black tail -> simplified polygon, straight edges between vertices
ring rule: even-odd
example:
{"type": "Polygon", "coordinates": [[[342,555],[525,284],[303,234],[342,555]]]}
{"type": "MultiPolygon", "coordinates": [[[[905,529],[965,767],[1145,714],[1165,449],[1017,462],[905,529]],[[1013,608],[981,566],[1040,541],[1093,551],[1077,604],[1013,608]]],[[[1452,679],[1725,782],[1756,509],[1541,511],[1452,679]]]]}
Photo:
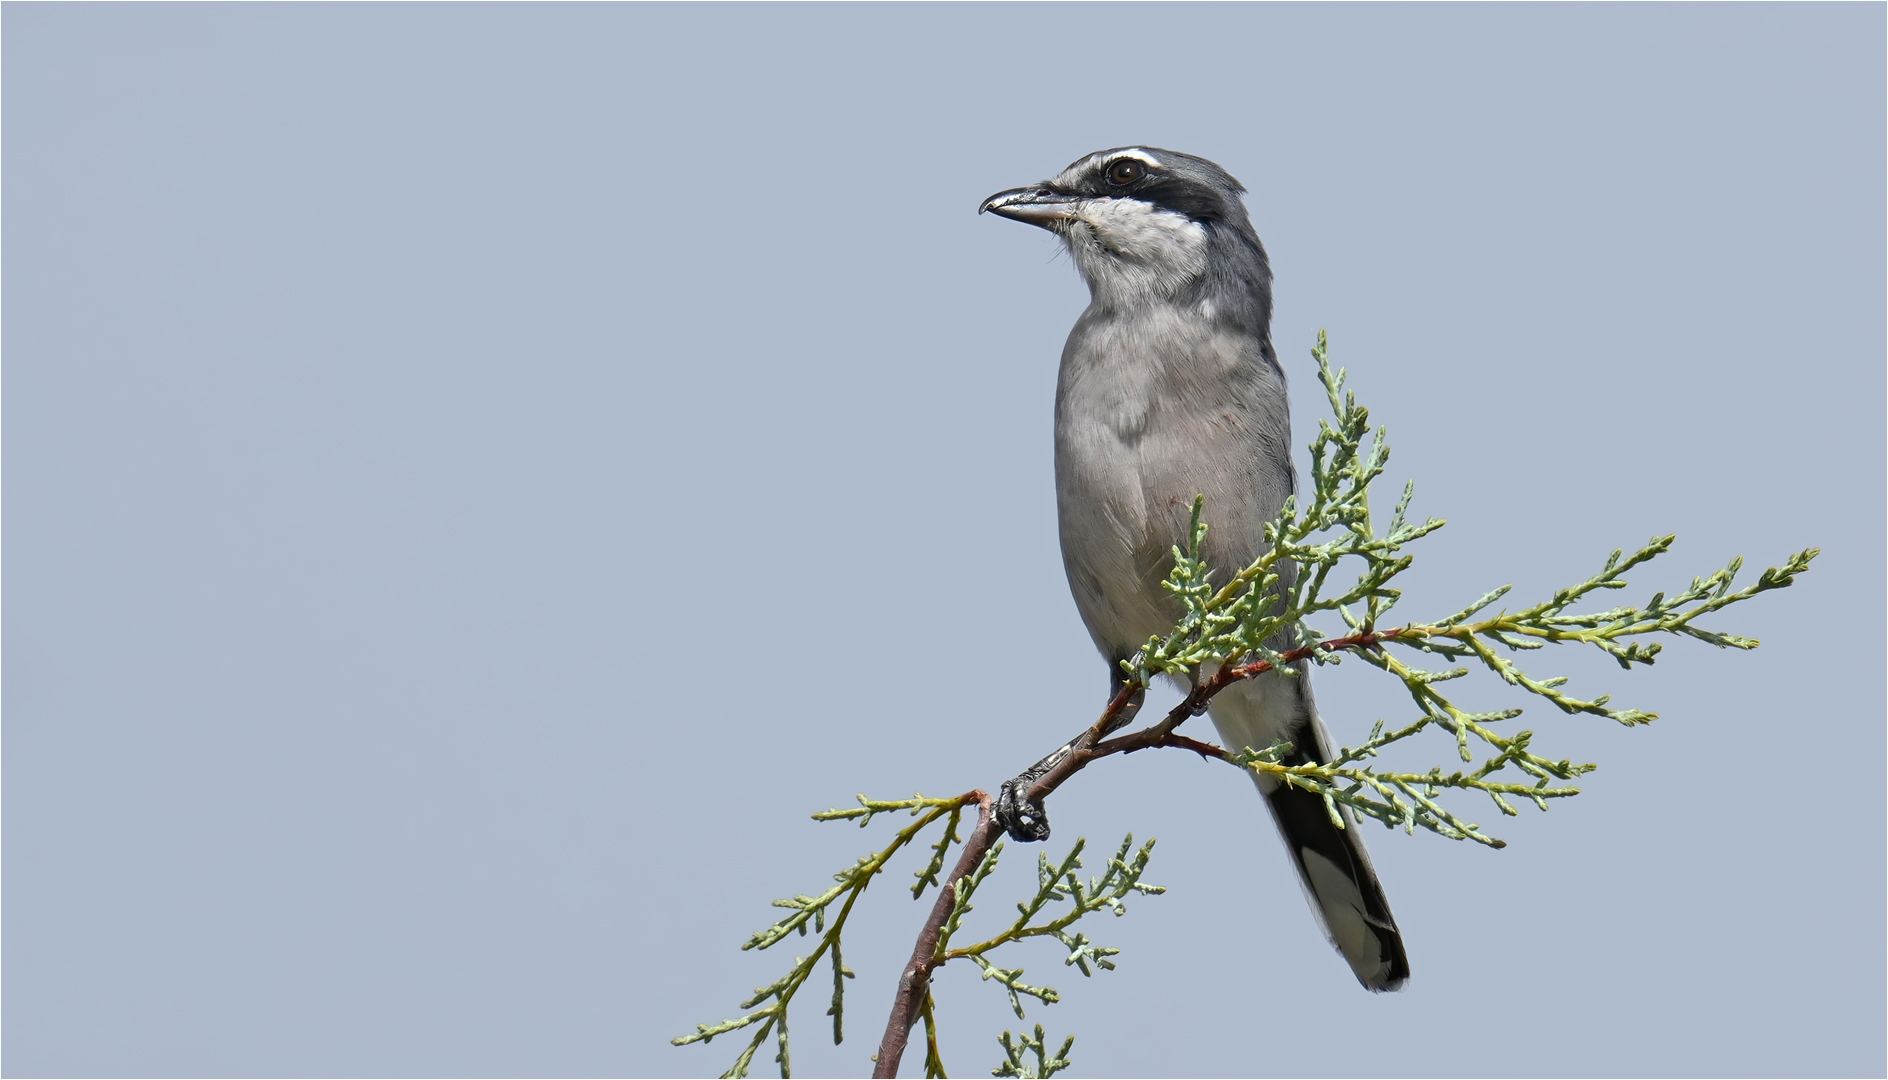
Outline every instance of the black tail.
{"type": "Polygon", "coordinates": [[[1358,833],[1358,823],[1345,811],[1346,829],[1336,828],[1321,797],[1298,787],[1282,786],[1265,795],[1309,898],[1330,936],[1364,987],[1377,992],[1401,989],[1410,972],[1402,940],[1384,892],[1358,833]]]}
{"type": "MultiPolygon", "coordinates": [[[[1409,967],[1404,945],[1383,889],[1370,862],[1357,822],[1345,811],[1341,829],[1333,821],[1320,796],[1256,772],[1251,777],[1269,805],[1315,915],[1362,984],[1373,992],[1399,989],[1408,978],[1409,967]]],[[[1213,699],[1209,712],[1225,746],[1264,748],[1283,738],[1296,746],[1282,761],[1294,765],[1330,761],[1329,740],[1318,718],[1311,690],[1309,671],[1301,667],[1296,677],[1270,674],[1226,688],[1213,699]]]]}

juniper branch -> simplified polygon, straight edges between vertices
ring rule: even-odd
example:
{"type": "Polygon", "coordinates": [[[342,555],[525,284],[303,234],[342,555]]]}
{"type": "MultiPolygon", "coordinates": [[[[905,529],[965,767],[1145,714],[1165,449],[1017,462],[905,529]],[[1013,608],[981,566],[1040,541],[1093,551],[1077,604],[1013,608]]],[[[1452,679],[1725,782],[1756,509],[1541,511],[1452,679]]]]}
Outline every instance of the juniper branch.
{"type": "MultiPolygon", "coordinates": [[[[1496,847],[1504,846],[1444,800],[1477,792],[1508,817],[1522,800],[1541,810],[1580,791],[1566,783],[1597,767],[1538,754],[1531,729],[1504,735],[1498,726],[1523,714],[1519,707],[1471,710],[1444,688],[1478,668],[1570,715],[1597,715],[1631,727],[1657,719],[1651,711],[1612,708],[1607,694],[1585,699],[1567,692],[1565,676],[1537,677],[1515,658],[1552,644],[1596,647],[1624,667],[1655,662],[1664,634],[1747,651],[1759,642],[1698,624],[1733,604],[1794,583],[1819,552],[1806,548],[1737,589],[1741,559],[1637,606],[1574,610],[1589,599],[1628,587],[1626,575],[1670,552],[1675,538],[1659,536],[1632,552],[1615,551],[1598,573],[1521,610],[1483,614],[1512,591],[1504,584],[1440,620],[1382,626],[1402,595],[1393,582],[1413,564],[1404,547],[1444,526],[1440,519],[1409,520],[1414,485],[1405,486],[1383,531],[1373,522],[1368,491],[1388,462],[1387,434],[1345,388],[1346,372],[1331,367],[1323,332],[1313,353],[1333,414],[1311,443],[1311,481],[1265,529],[1269,550],[1219,584],[1201,553],[1208,528],[1203,500],[1196,499],[1187,534],[1174,549],[1166,586],[1181,613],[1172,631],[1151,638],[1124,666],[1120,688],[1094,723],[1052,755],[1026,795],[1036,805],[1097,759],[1152,748],[1182,748],[1317,794],[1338,828],[1362,819],[1496,847]],[[1295,676],[1309,664],[1333,664],[1352,654],[1400,681],[1417,713],[1397,727],[1379,720],[1365,740],[1322,763],[1293,758],[1291,745],[1221,748],[1177,732],[1225,689],[1248,678],[1295,676]],[[1375,758],[1431,727],[1447,735],[1463,767],[1412,772],[1378,767],[1375,758]],[[1184,699],[1152,726],[1116,736],[1132,713],[1130,703],[1162,674],[1188,687],[1184,699]],[[1408,663],[1418,652],[1465,664],[1431,672],[1408,663]],[[1311,621],[1335,614],[1347,632],[1327,636],[1311,621]]],[[[728,1075],[744,1075],[760,1045],[773,1035],[783,1076],[789,1072],[786,1005],[828,948],[832,951],[834,1038],[840,1039],[845,969],[838,942],[852,905],[886,860],[934,822],[948,819],[911,891],[916,899],[932,884],[939,889],[899,983],[873,1075],[893,1076],[913,1023],[926,1021],[927,1075],[942,1075],[930,978],[952,959],[969,959],[1005,990],[1019,1019],[1024,995],[1051,1004],[1058,992],[1022,982],[1023,969],[997,966],[989,954],[1028,937],[1053,936],[1068,950],[1065,962],[1088,974],[1115,953],[1072,928],[1079,919],[1108,907],[1119,914],[1127,892],[1159,892],[1140,882],[1152,841],[1130,859],[1131,836],[1098,878],[1080,878],[1080,843],[1058,864],[1039,854],[1037,890],[1008,928],[974,945],[952,947],[977,892],[996,867],[1002,850],[988,795],[978,790],[952,799],[860,800],[860,807],[814,815],[821,820],[860,820],[902,809],[920,817],[882,850],[841,872],[826,893],[775,902],[794,911],[743,946],[763,949],[811,926],[822,937],[815,953],[741,1006],[756,1011],[673,1041],[687,1044],[751,1026],[756,1032],[728,1075]],[[977,804],[977,824],[960,837],[963,810],[977,804]],[[942,871],[953,841],[964,848],[949,874],[942,871]],[[1048,905],[1066,901],[1071,907],[1044,919],[1048,905]]],[[[1052,1057],[1039,1025],[1034,1039],[1002,1037],[1007,1059],[996,1075],[1048,1075],[1065,1067],[1072,1038],[1052,1057]]]]}
{"type": "Polygon", "coordinates": [[[1075,1037],[1069,1036],[1058,1051],[1051,1055],[1046,1052],[1046,1032],[1042,1024],[1036,1024],[1033,1037],[1026,1035],[1014,1038],[1011,1032],[1005,1030],[998,1040],[1005,1053],[1005,1061],[991,1073],[996,1077],[1033,1078],[1047,1078],[1072,1066],[1068,1057],[1075,1037]],[[1026,1057],[1034,1054],[1035,1062],[1031,1063],[1026,1057]]]}
{"type": "Polygon", "coordinates": [[[807,957],[797,957],[787,975],[757,990],[740,1006],[753,1012],[712,1025],[697,1025],[696,1033],[670,1040],[674,1046],[710,1042],[714,1037],[749,1027],[756,1029],[748,1045],[724,1077],[745,1077],[755,1052],[773,1035],[778,1043],[777,1059],[783,1078],[792,1075],[786,1015],[793,998],[829,949],[832,953],[834,992],[828,1012],[834,1019],[834,1043],[842,1041],[844,980],[854,974],[842,964],[840,939],[854,904],[888,860],[940,817],[954,817],[981,792],[974,792],[951,799],[927,799],[919,794],[908,800],[877,802],[858,795],[860,809],[830,810],[812,816],[821,821],[859,818],[864,826],[875,814],[907,809],[920,820],[898,832],[889,845],[833,875],[838,884],[817,896],[801,895],[774,901],[774,906],[791,909],[794,913],[751,936],[741,949],[767,949],[796,933],[805,936],[810,923],[822,932],[818,947],[807,957]],[[825,914],[844,897],[829,929],[825,925],[825,914]]]}

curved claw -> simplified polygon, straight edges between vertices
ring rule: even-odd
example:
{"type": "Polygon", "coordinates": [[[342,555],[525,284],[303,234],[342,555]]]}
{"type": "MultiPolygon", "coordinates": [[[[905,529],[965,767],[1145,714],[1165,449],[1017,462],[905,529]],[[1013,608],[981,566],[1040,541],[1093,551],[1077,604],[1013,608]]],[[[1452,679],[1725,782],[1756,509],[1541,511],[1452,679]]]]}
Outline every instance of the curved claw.
{"type": "Polygon", "coordinates": [[[1035,779],[1024,776],[1007,781],[1001,786],[994,810],[995,819],[1011,838],[1019,843],[1042,842],[1050,837],[1050,828],[1045,809],[1040,803],[1029,800],[1027,792],[1035,779]]]}

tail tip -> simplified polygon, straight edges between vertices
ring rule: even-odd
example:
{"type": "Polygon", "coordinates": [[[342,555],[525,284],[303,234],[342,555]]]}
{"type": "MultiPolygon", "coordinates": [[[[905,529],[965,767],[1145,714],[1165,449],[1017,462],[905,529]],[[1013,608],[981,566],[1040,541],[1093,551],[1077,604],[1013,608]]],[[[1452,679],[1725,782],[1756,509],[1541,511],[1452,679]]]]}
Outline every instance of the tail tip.
{"type": "Polygon", "coordinates": [[[1403,989],[1409,978],[1408,964],[1400,942],[1393,929],[1386,934],[1379,935],[1380,951],[1375,959],[1354,957],[1350,952],[1341,949],[1359,982],[1364,988],[1374,993],[1397,992],[1403,989]]]}

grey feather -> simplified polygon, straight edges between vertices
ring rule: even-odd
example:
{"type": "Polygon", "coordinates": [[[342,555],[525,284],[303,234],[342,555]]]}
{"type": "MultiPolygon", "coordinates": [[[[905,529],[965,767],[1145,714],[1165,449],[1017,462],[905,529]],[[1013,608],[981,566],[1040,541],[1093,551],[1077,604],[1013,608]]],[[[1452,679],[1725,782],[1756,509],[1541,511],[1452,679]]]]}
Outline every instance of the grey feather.
{"type": "MultiPolygon", "coordinates": [[[[1222,571],[1246,565],[1266,550],[1263,529],[1295,487],[1286,381],[1270,339],[1271,273],[1266,253],[1246,214],[1238,181],[1206,159],[1150,147],[1125,147],[1089,155],[1046,182],[993,195],[982,209],[1049,229],[1063,239],[1092,293],[1062,352],[1055,411],[1056,484],[1064,565],[1079,612],[1111,672],[1150,637],[1172,628],[1180,610],[1161,584],[1171,567],[1171,548],[1184,540],[1194,496],[1205,495],[1209,528],[1203,556],[1222,571]]],[[[1339,831],[1317,797],[1298,790],[1261,787],[1314,912],[1363,985],[1373,990],[1398,989],[1409,973],[1401,938],[1354,821],[1339,831]]],[[[1329,760],[1328,742],[1312,696],[1308,670],[1268,676],[1229,688],[1216,697],[1209,712],[1225,746],[1262,748],[1282,738],[1295,744],[1294,761],[1329,760]]]]}

